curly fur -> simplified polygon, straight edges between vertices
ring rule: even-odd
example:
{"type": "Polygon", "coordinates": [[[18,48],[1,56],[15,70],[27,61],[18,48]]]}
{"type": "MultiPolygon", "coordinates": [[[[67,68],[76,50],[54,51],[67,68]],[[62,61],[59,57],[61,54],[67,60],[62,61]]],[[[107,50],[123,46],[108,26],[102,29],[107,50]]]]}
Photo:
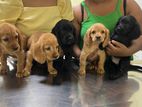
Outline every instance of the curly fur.
{"type": "Polygon", "coordinates": [[[115,29],[112,35],[111,36],[111,40],[115,40],[122,43],[126,46],[129,47],[131,45],[132,41],[132,40],[137,39],[140,35],[141,34],[140,27],[138,23],[135,18],[135,17],[128,15],[130,16],[123,16],[121,17],[116,25],[115,29]]]}
{"type": "Polygon", "coordinates": [[[24,67],[25,59],[25,55],[24,48],[26,47],[24,47],[26,43],[26,37],[22,34],[21,33],[16,27],[16,26],[6,22],[4,22],[0,24],[0,53],[1,67],[0,72],[1,74],[5,74],[7,71],[8,70],[7,65],[7,57],[9,56],[16,57],[17,59],[17,71],[16,75],[17,77],[21,77],[26,76],[26,72],[22,72],[22,71],[24,67]]]}
{"type": "Polygon", "coordinates": [[[27,57],[26,64],[24,71],[29,72],[31,71],[32,63],[33,59],[39,63],[42,64],[46,62],[47,62],[48,68],[49,73],[52,74],[56,75],[57,73],[57,72],[55,68],[53,68],[53,60],[58,58],[59,56],[59,46],[56,38],[54,34],[50,33],[43,33],[37,32],[35,33],[29,38],[28,43],[28,48],[29,48],[27,53],[27,57]]]}
{"type": "Polygon", "coordinates": [[[103,48],[107,46],[109,39],[109,31],[104,25],[100,23],[97,23],[95,24],[88,29],[86,34],[84,38],[84,42],[82,51],[80,57],[80,65],[79,74],[81,75],[85,75],[86,73],[86,59],[90,53],[95,52],[97,52],[94,54],[97,54],[99,58],[98,64],[97,73],[102,74],[104,73],[104,64],[106,57],[105,51],[104,50],[100,50],[99,47],[101,43],[103,48]]]}
{"type": "Polygon", "coordinates": [[[57,23],[52,30],[52,33],[56,35],[54,36],[56,36],[59,43],[59,45],[60,45],[64,55],[67,56],[74,56],[73,46],[75,45],[77,40],[76,37],[76,30],[73,24],[73,23],[68,20],[64,19],[63,19],[58,22],[57,23]]]}
{"type": "MultiPolygon", "coordinates": [[[[134,16],[129,15],[127,16],[123,16],[119,19],[117,25],[116,23],[115,29],[112,35],[111,36],[111,40],[114,40],[119,42],[123,44],[128,47],[131,46],[133,40],[138,38],[140,35],[141,34],[140,27],[137,21],[134,16]]],[[[128,57],[123,57],[111,56],[113,57],[109,58],[108,63],[107,70],[108,68],[108,75],[109,79],[116,79],[126,74],[129,69],[130,65],[130,59],[129,55],[128,57]]]]}

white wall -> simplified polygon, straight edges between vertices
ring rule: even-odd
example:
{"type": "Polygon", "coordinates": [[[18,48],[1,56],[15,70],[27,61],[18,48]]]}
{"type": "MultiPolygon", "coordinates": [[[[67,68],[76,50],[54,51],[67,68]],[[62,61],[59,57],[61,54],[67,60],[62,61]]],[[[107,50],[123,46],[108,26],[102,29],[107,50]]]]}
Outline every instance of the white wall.
{"type": "MultiPolygon", "coordinates": [[[[134,60],[142,60],[142,51],[140,51],[135,54],[134,55],[134,60]]],[[[142,10],[142,0],[135,0],[141,8],[142,10]]]]}
{"type": "Polygon", "coordinates": [[[135,0],[141,8],[142,8],[142,0],[135,0]]]}
{"type": "MultiPolygon", "coordinates": [[[[73,6],[74,5],[79,4],[82,0],[71,0],[73,6]]],[[[135,0],[140,6],[142,9],[142,0],[135,0]]]]}

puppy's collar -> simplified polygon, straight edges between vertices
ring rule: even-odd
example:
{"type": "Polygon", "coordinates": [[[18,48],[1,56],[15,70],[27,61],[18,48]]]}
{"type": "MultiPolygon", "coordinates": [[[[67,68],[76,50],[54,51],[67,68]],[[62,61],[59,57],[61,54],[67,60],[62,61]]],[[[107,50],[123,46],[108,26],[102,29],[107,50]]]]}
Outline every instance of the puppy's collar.
{"type": "Polygon", "coordinates": [[[103,47],[102,43],[99,44],[99,49],[101,50],[105,50],[106,47],[103,47]]]}

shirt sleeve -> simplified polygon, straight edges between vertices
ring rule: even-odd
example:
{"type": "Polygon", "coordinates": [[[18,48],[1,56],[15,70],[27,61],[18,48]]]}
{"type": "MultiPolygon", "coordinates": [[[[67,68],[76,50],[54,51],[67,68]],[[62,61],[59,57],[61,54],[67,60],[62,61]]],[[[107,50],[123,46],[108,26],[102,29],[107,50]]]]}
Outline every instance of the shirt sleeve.
{"type": "Polygon", "coordinates": [[[16,21],[20,15],[22,11],[22,6],[23,8],[22,3],[22,1],[20,0],[0,0],[0,21],[8,21],[6,22],[14,23],[15,25],[16,21]]]}
{"type": "Polygon", "coordinates": [[[72,7],[71,2],[70,0],[58,0],[58,4],[59,8],[62,18],[70,20],[70,21],[73,20],[74,16],[73,15],[73,11],[72,7]]]}

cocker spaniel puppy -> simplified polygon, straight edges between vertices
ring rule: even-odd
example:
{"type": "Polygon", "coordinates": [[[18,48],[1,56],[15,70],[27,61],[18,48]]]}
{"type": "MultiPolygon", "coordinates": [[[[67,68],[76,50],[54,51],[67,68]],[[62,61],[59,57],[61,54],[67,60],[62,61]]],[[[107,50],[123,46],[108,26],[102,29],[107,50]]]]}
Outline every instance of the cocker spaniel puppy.
{"type": "MultiPolygon", "coordinates": [[[[133,40],[138,38],[139,37],[141,33],[139,24],[138,23],[134,17],[130,15],[128,16],[122,16],[119,20],[112,35],[111,36],[111,40],[114,40],[119,42],[123,44],[128,47],[131,46],[133,40]]],[[[116,57],[112,57],[114,58],[112,59],[114,63],[118,64],[120,59],[116,57]]]]}
{"type": "Polygon", "coordinates": [[[56,38],[54,34],[50,33],[37,33],[39,32],[35,33],[28,39],[28,41],[27,48],[28,46],[27,56],[26,65],[24,70],[25,72],[29,72],[30,75],[30,73],[33,59],[39,63],[42,64],[46,62],[47,62],[48,70],[49,73],[55,75],[57,74],[57,72],[55,68],[53,68],[53,60],[58,58],[59,56],[59,46],[56,38]]]}
{"type": "Polygon", "coordinates": [[[25,57],[24,46],[26,42],[24,41],[27,40],[23,38],[25,38],[15,26],[9,23],[5,22],[4,22],[0,24],[0,59],[1,65],[0,72],[1,74],[5,74],[8,70],[7,65],[7,57],[10,56],[17,58],[17,70],[16,77],[20,77],[27,76],[27,72],[23,72],[23,70],[25,62],[25,57]]]}
{"type": "MultiPolygon", "coordinates": [[[[114,40],[119,42],[123,44],[128,47],[130,47],[132,43],[133,40],[138,38],[140,35],[141,34],[140,27],[137,21],[134,16],[129,15],[127,16],[122,16],[118,21],[118,22],[115,27],[114,31],[111,36],[111,40],[114,40]]],[[[112,80],[115,79],[116,79],[126,74],[129,69],[130,65],[130,59],[129,55],[128,57],[122,57],[112,56],[108,62],[108,78],[112,80]]]]}
{"type": "Polygon", "coordinates": [[[81,75],[85,75],[86,73],[86,60],[89,54],[95,51],[99,58],[97,72],[99,74],[103,74],[104,72],[104,63],[106,58],[106,54],[104,50],[102,49],[105,48],[107,46],[109,39],[109,31],[104,25],[100,23],[97,23],[95,24],[88,29],[86,34],[84,38],[84,42],[83,47],[80,58],[80,65],[79,74],[81,75]]]}
{"type": "Polygon", "coordinates": [[[57,38],[59,45],[63,51],[63,54],[68,57],[70,56],[70,57],[74,56],[74,52],[73,47],[76,43],[77,42],[76,35],[76,31],[74,26],[73,23],[68,20],[64,19],[63,19],[58,22],[56,24],[52,30],[52,33],[55,34],[55,35],[57,38]]]}

